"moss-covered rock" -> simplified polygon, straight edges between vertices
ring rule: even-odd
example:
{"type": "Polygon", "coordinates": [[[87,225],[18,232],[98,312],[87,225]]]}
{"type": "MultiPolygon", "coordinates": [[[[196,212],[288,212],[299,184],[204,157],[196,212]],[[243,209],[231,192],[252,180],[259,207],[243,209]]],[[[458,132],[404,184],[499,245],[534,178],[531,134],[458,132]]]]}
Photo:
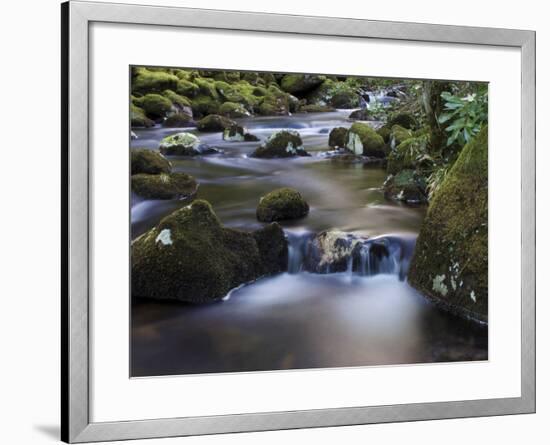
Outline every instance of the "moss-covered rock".
{"type": "Polygon", "coordinates": [[[167,98],[159,94],[154,93],[152,94],[147,94],[141,98],[139,98],[139,103],[141,107],[149,118],[155,120],[160,120],[166,116],[172,109],[172,102],[167,98]]]}
{"type": "Polygon", "coordinates": [[[133,175],[141,173],[154,174],[167,173],[171,173],[171,163],[161,154],[159,152],[147,149],[133,149],[131,152],[131,174],[133,175]]]}
{"type": "Polygon", "coordinates": [[[223,140],[233,142],[251,142],[260,140],[256,136],[251,134],[246,131],[246,129],[239,125],[234,124],[224,130],[223,135],[223,140]]]}
{"type": "Polygon", "coordinates": [[[130,114],[131,126],[136,128],[143,127],[148,128],[154,126],[155,122],[147,117],[144,110],[137,106],[131,103],[130,108],[130,114]]]}
{"type": "Polygon", "coordinates": [[[281,188],[273,191],[262,197],[257,208],[256,214],[258,221],[267,222],[280,221],[301,218],[305,216],[309,213],[309,205],[297,190],[290,188],[281,188]]]}
{"type": "Polygon", "coordinates": [[[394,125],[398,125],[406,129],[415,129],[417,126],[417,122],[415,118],[412,114],[408,113],[397,113],[389,118],[387,122],[387,127],[391,129],[394,125]]]}
{"type": "Polygon", "coordinates": [[[176,89],[179,81],[178,77],[170,73],[159,71],[155,71],[145,68],[136,68],[136,75],[132,81],[132,92],[145,94],[150,93],[159,93],[167,89],[174,90],[176,89]]]}
{"type": "Polygon", "coordinates": [[[390,128],[386,125],[384,125],[376,130],[378,134],[382,137],[385,143],[389,143],[390,142],[391,128],[390,128]]]}
{"type": "Polygon", "coordinates": [[[392,147],[396,147],[400,144],[407,139],[411,138],[413,136],[413,132],[397,124],[396,124],[391,128],[389,140],[392,147]]]}
{"type": "Polygon", "coordinates": [[[372,127],[367,124],[355,122],[348,131],[346,142],[346,148],[356,154],[382,158],[386,156],[389,151],[382,138],[372,127]]]}
{"type": "Polygon", "coordinates": [[[423,176],[420,175],[412,169],[406,169],[400,171],[394,175],[389,175],[384,184],[384,193],[386,198],[391,200],[404,202],[408,204],[421,204],[427,202],[426,182],[423,176]]]}
{"type": "Polygon", "coordinates": [[[225,102],[220,106],[219,111],[220,115],[230,118],[240,118],[249,116],[252,114],[246,110],[242,104],[231,102],[225,102]]]}
{"type": "Polygon", "coordinates": [[[330,106],[341,109],[351,109],[357,107],[359,104],[359,97],[357,93],[350,89],[348,90],[342,90],[334,92],[330,101],[330,106]]]}
{"type": "Polygon", "coordinates": [[[223,227],[207,201],[198,200],[189,205],[178,210],[161,220],[158,225],[132,242],[132,296],[167,300],[176,300],[193,303],[203,303],[221,300],[233,289],[263,276],[285,271],[287,263],[287,244],[284,233],[280,226],[274,224],[254,233],[250,233],[223,227]]]}
{"type": "Polygon", "coordinates": [[[271,134],[264,144],[256,149],[251,155],[252,157],[265,158],[285,158],[299,156],[310,156],[303,147],[302,139],[297,131],[287,130],[282,130],[271,134]]]}
{"type": "Polygon", "coordinates": [[[289,95],[281,91],[274,85],[270,85],[265,94],[261,99],[256,109],[259,114],[264,116],[275,115],[288,115],[290,110],[289,105],[289,95]]]}
{"type": "Polygon", "coordinates": [[[348,129],[344,127],[335,127],[330,131],[328,143],[329,146],[334,148],[345,147],[347,137],[348,129]]]}
{"type": "Polygon", "coordinates": [[[197,129],[202,132],[220,132],[231,126],[236,125],[236,122],[224,116],[222,116],[215,114],[206,116],[197,122],[197,129]]]}
{"type": "Polygon", "coordinates": [[[307,94],[307,101],[311,104],[326,105],[338,108],[350,109],[359,107],[360,99],[355,87],[352,82],[340,81],[328,78],[312,92],[307,94]]]}
{"type": "Polygon", "coordinates": [[[199,87],[191,81],[185,79],[181,79],[177,81],[176,91],[177,93],[184,96],[189,98],[193,98],[199,94],[199,87]]]}
{"type": "Polygon", "coordinates": [[[408,278],[409,282],[422,293],[447,310],[484,322],[488,322],[488,134],[486,126],[476,138],[463,148],[458,158],[432,199],[418,238],[408,278]]]}
{"type": "Polygon", "coordinates": [[[305,74],[285,74],[281,81],[281,89],[286,92],[295,95],[302,95],[312,90],[321,84],[322,84],[326,77],[317,75],[305,74]]]}
{"type": "Polygon", "coordinates": [[[171,115],[164,120],[162,124],[164,127],[171,128],[182,128],[194,126],[195,122],[189,114],[183,113],[176,113],[171,115]]]}
{"type": "Polygon", "coordinates": [[[193,156],[200,153],[198,149],[200,142],[199,137],[187,132],[183,132],[168,136],[162,139],[159,148],[160,152],[165,155],[193,156]]]}
{"type": "Polygon", "coordinates": [[[220,100],[207,95],[200,94],[192,98],[191,104],[193,115],[197,118],[211,114],[217,114],[221,105],[220,100]]]}
{"type": "Polygon", "coordinates": [[[363,109],[359,109],[354,111],[350,114],[348,118],[351,120],[357,120],[364,121],[371,120],[368,109],[364,108],[363,109]]]}
{"type": "Polygon", "coordinates": [[[133,192],[142,197],[149,199],[182,199],[189,198],[195,195],[198,185],[193,177],[184,173],[170,173],[152,174],[140,173],[131,176],[131,186],[133,192]]]}
{"type": "Polygon", "coordinates": [[[191,102],[188,98],[181,95],[171,90],[166,90],[161,94],[171,101],[172,105],[173,105],[180,111],[184,110],[186,109],[190,111],[191,102]]]}

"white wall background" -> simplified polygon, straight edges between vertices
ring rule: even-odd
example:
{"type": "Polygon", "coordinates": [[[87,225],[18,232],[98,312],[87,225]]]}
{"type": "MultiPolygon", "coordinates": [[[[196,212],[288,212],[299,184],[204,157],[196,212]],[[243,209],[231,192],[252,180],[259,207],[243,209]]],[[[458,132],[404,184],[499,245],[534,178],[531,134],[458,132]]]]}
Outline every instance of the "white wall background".
{"type": "MultiPolygon", "coordinates": [[[[2,202],[0,224],[0,297],[3,304],[0,313],[0,394],[0,443],[33,445],[56,443],[59,432],[59,176],[59,43],[59,0],[27,0],[5,4],[0,20],[0,194],[2,202]]],[[[548,227],[550,212],[546,195],[550,186],[550,176],[544,171],[550,156],[545,148],[546,140],[539,136],[537,155],[538,191],[538,304],[537,349],[538,399],[536,415],[378,425],[366,426],[143,441],[133,443],[199,445],[307,443],[330,444],[413,443],[453,445],[485,441],[502,445],[523,442],[534,444],[547,443],[547,424],[550,420],[550,395],[547,377],[550,370],[548,347],[550,324],[545,321],[550,308],[548,283],[544,279],[547,265],[544,254],[549,247],[548,227]]],[[[250,0],[188,0],[130,1],[125,2],[253,11],[481,26],[531,29],[537,31],[537,120],[540,135],[550,119],[550,111],[546,108],[550,98],[545,80],[550,78],[550,39],[549,16],[544,2],[529,0],[518,2],[481,2],[477,0],[461,0],[457,2],[395,0],[390,3],[341,0],[334,2],[283,0],[262,3],[250,0]]]]}

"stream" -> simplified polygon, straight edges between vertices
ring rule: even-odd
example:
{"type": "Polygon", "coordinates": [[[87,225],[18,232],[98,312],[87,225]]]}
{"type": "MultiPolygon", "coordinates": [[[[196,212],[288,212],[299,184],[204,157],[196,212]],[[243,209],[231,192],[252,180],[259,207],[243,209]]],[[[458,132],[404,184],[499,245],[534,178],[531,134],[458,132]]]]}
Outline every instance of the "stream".
{"type": "MultiPolygon", "coordinates": [[[[426,209],[386,201],[381,188],[386,176],[384,169],[359,163],[347,163],[331,160],[327,141],[330,130],[337,126],[349,127],[349,109],[327,113],[298,114],[293,116],[244,118],[236,120],[262,141],[277,130],[290,128],[299,131],[306,150],[313,156],[290,159],[256,159],[247,157],[261,142],[224,142],[220,133],[198,133],[191,129],[203,142],[223,150],[221,154],[206,156],[170,158],[175,170],[194,175],[200,184],[197,197],[209,201],[224,225],[245,230],[262,228],[255,215],[259,197],[282,185],[296,188],[311,206],[307,218],[282,223],[289,242],[289,272],[265,278],[235,290],[221,303],[198,306],[167,302],[133,301],[131,327],[131,375],[135,377],[163,375],[423,363],[449,361],[484,360],[488,358],[487,329],[442,312],[406,283],[406,272],[426,209]],[[366,244],[358,264],[350,264],[346,271],[323,273],[307,273],[303,267],[304,247],[312,235],[330,228],[389,243],[390,256],[382,261],[374,261],[366,244]]],[[[157,224],[159,220],[184,204],[180,201],[143,200],[131,195],[131,231],[134,238],[157,224]]],[[[158,148],[161,138],[182,130],[153,128],[133,130],[139,138],[131,141],[131,148],[158,148]]]]}

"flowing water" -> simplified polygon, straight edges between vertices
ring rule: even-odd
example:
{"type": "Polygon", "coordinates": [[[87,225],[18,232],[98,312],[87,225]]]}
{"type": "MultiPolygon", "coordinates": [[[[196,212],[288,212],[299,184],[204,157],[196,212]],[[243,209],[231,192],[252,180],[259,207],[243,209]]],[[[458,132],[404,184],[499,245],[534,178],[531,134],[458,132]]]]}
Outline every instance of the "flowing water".
{"type": "MultiPolygon", "coordinates": [[[[203,142],[223,150],[222,154],[190,158],[171,158],[175,171],[183,171],[196,177],[199,183],[198,198],[208,200],[224,225],[250,230],[261,227],[254,216],[260,196],[278,187],[289,186],[298,189],[311,206],[307,218],[282,224],[289,240],[289,272],[261,280],[235,290],[224,302],[201,306],[149,301],[134,301],[132,305],[132,376],[138,376],[398,364],[487,359],[487,329],[441,312],[406,283],[406,274],[425,208],[406,206],[385,201],[381,187],[387,174],[380,168],[331,160],[327,145],[328,134],[335,125],[349,127],[348,110],[329,113],[242,119],[239,123],[262,140],[278,129],[291,128],[299,132],[311,157],[291,159],[253,159],[246,156],[258,146],[258,142],[223,142],[220,133],[196,133],[203,142]],[[349,261],[346,270],[335,273],[308,273],[304,266],[305,248],[313,234],[330,229],[351,232],[369,240],[363,243],[357,259],[349,261]],[[389,255],[381,259],[371,254],[372,239],[387,242],[389,255]]],[[[184,204],[180,201],[141,200],[133,195],[131,201],[132,237],[136,236],[153,226],[163,217],[184,204]]],[[[132,141],[131,146],[156,149],[163,137],[179,130],[155,128],[135,131],[139,139],[132,141]]]]}

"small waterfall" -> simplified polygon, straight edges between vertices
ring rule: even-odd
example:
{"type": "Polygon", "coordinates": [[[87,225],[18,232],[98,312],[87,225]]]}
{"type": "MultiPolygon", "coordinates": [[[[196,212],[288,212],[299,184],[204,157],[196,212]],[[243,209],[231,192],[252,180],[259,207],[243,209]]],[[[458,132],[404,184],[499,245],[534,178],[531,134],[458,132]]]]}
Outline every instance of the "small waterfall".
{"type": "Polygon", "coordinates": [[[406,277],[416,240],[414,236],[405,237],[395,236],[384,236],[373,238],[364,238],[345,233],[340,233],[327,244],[319,243],[319,235],[303,230],[287,230],[285,230],[288,244],[288,273],[293,274],[304,272],[324,274],[337,273],[344,273],[351,280],[354,274],[367,277],[382,274],[397,275],[403,281],[406,277]]]}

